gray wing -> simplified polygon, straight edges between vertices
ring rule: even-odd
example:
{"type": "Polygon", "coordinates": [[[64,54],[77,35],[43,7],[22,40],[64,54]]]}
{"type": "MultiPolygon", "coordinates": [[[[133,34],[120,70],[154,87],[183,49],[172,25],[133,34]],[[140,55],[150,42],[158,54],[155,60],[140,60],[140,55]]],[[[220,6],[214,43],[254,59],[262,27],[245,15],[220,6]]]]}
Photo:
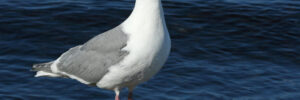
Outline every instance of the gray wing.
{"type": "Polygon", "coordinates": [[[126,51],[121,50],[124,46],[125,48],[128,38],[124,32],[122,32],[122,28],[120,26],[113,29],[103,33],[93,38],[86,43],[82,45],[72,48],[66,52],[62,55],[57,66],[59,70],[69,74],[74,75],[86,81],[91,83],[95,83],[99,81],[107,72],[109,67],[120,62],[127,54],[128,56],[128,52],[126,51]]]}

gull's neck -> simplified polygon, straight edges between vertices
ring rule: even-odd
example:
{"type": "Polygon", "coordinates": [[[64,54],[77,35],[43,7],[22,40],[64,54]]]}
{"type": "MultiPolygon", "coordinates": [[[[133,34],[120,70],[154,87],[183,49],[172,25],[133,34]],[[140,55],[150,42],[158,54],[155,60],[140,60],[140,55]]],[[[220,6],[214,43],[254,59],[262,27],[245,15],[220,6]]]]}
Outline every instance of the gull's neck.
{"type": "Polygon", "coordinates": [[[138,30],[158,29],[158,31],[165,31],[166,29],[165,21],[164,16],[161,0],[136,0],[135,6],[132,13],[126,21],[124,21],[123,26],[126,32],[127,31],[132,32],[135,30],[140,29],[138,30]]]}

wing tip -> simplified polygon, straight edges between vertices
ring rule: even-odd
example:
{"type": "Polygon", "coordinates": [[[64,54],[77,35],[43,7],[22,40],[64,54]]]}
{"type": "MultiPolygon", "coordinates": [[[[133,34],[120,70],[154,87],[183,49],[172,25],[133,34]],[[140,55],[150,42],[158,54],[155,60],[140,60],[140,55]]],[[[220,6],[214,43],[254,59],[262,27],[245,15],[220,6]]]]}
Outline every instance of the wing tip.
{"type": "Polygon", "coordinates": [[[45,76],[50,77],[60,77],[60,75],[54,73],[42,71],[38,71],[34,77],[41,77],[45,76]]]}
{"type": "Polygon", "coordinates": [[[47,63],[35,64],[34,63],[32,68],[31,71],[43,71],[52,72],[51,69],[52,62],[47,63]]]}

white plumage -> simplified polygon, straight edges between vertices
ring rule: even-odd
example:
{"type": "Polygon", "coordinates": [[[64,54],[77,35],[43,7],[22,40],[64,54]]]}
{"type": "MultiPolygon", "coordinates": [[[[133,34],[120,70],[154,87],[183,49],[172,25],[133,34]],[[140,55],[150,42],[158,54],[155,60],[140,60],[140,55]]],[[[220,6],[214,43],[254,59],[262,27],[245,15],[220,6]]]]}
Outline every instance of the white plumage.
{"type": "MultiPolygon", "coordinates": [[[[77,80],[85,84],[91,84],[93,81],[87,81],[90,76],[97,79],[99,77],[100,80],[96,82],[96,87],[112,90],[116,92],[116,100],[119,100],[119,92],[123,87],[128,87],[130,91],[129,99],[131,99],[132,94],[132,90],[139,84],[148,80],[160,70],[163,65],[166,61],[170,52],[171,44],[169,33],[166,26],[165,21],[164,15],[162,7],[161,0],[136,0],[136,4],[132,13],[120,26],[119,24],[120,31],[124,33],[127,39],[125,43],[119,42],[122,44],[127,44],[120,50],[128,52],[128,53],[122,60],[117,63],[107,67],[103,67],[102,70],[108,70],[99,76],[92,76],[99,74],[94,74],[86,75],[90,73],[83,74],[81,73],[71,72],[64,66],[64,62],[71,63],[75,63],[70,60],[80,54],[82,55],[86,54],[80,49],[84,49],[85,45],[72,48],[56,60],[50,63],[51,65],[49,69],[47,69],[51,71],[46,71],[43,67],[47,68],[46,64],[35,66],[33,67],[37,69],[36,77],[44,76],[57,77],[66,76],[73,79],[77,80]]],[[[78,66],[72,66],[73,70],[82,70],[82,65],[78,66]]],[[[119,56],[111,55],[113,61],[117,61],[116,59],[122,59],[119,56]]],[[[96,51],[100,53],[97,53],[93,56],[100,56],[96,54],[106,54],[107,51],[96,51]]],[[[93,42],[95,41],[90,41],[87,45],[92,44],[98,44],[93,42]]],[[[93,48],[93,45],[90,47],[86,46],[85,50],[86,49],[93,48]]],[[[98,36],[99,40],[102,39],[101,36],[98,36]]],[[[117,50],[111,49],[117,51],[111,53],[114,54],[118,51],[117,50]]],[[[99,50],[106,49],[107,48],[100,48],[99,50]]],[[[79,59],[74,58],[75,62],[79,59]]],[[[92,56],[85,55],[88,58],[92,56]]],[[[94,68],[93,65],[90,69],[94,68]]],[[[97,45],[94,45],[96,49],[97,45]]],[[[88,68],[90,66],[84,66],[88,68]]]]}

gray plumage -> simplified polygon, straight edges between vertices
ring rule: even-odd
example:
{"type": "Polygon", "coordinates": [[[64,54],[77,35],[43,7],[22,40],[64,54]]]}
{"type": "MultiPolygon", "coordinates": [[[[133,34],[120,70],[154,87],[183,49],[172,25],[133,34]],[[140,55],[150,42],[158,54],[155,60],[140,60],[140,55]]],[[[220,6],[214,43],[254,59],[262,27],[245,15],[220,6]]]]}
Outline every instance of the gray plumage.
{"type": "MultiPolygon", "coordinates": [[[[118,27],[103,33],[93,38],[86,43],[82,45],[77,46],[70,49],[61,56],[59,61],[57,65],[58,70],[66,73],[80,78],[86,81],[91,83],[95,83],[99,81],[108,71],[108,68],[113,65],[117,64],[121,61],[122,61],[125,56],[130,52],[128,52],[121,49],[126,46],[126,45],[128,38],[124,32],[122,31],[122,27],[118,26],[118,27]]],[[[44,69],[40,69],[38,70],[42,70],[44,69]]]]}
{"type": "Polygon", "coordinates": [[[34,64],[32,68],[33,71],[42,71],[40,70],[47,72],[52,72],[50,67],[53,63],[53,61],[51,62],[38,64],[34,64]]]}

